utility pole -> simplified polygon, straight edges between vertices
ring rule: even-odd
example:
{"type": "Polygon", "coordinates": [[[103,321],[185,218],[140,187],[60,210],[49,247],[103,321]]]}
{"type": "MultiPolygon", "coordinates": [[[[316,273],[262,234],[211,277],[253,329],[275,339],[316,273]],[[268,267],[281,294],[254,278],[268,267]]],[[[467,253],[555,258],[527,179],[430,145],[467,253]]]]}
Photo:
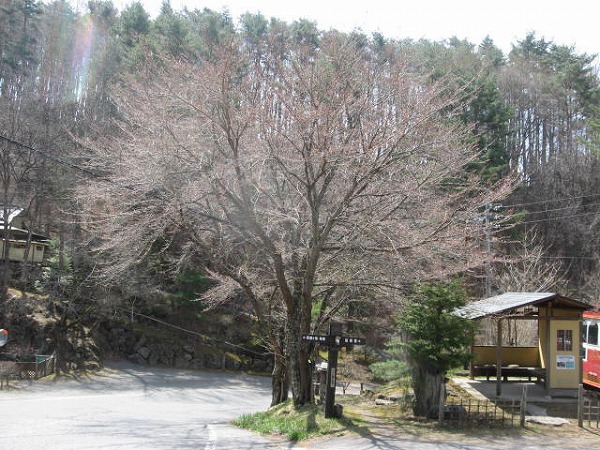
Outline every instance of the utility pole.
{"type": "Polygon", "coordinates": [[[492,249],[491,212],[491,205],[488,203],[485,210],[484,217],[484,228],[486,239],[486,251],[485,274],[485,282],[486,298],[492,297],[492,249]]]}

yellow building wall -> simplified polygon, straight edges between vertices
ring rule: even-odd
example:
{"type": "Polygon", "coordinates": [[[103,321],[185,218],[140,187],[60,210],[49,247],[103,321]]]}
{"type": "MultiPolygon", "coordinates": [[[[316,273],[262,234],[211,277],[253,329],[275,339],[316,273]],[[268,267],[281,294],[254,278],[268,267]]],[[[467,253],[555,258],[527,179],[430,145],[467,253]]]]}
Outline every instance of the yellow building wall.
{"type": "Polygon", "coordinates": [[[548,321],[543,318],[548,316],[547,310],[540,308],[539,337],[540,352],[543,366],[548,371],[548,389],[577,389],[581,379],[580,332],[581,313],[577,310],[559,309],[553,309],[551,316],[561,318],[548,321]],[[572,351],[559,351],[557,345],[558,330],[570,330],[572,335],[572,351]],[[548,361],[548,367],[545,367],[544,361],[548,361]]]}
{"type": "MultiPolygon", "coordinates": [[[[23,261],[25,254],[26,242],[16,241],[10,241],[9,250],[9,260],[19,262],[23,261]]],[[[44,244],[31,243],[27,260],[31,263],[41,263],[43,260],[45,248],[44,244]]],[[[0,240],[0,255],[4,255],[4,241],[0,240]]]]}
{"type": "MultiPolygon", "coordinates": [[[[521,347],[512,346],[508,347],[502,347],[502,365],[505,366],[513,364],[525,367],[540,367],[540,355],[538,347],[521,347]]],[[[474,365],[495,365],[497,361],[496,346],[473,346],[474,365]]]]}
{"type": "Polygon", "coordinates": [[[565,389],[577,389],[581,379],[580,370],[580,348],[581,344],[580,339],[580,322],[571,320],[552,320],[550,323],[550,341],[551,345],[550,358],[550,388],[565,389]],[[557,334],[558,330],[570,330],[572,335],[572,350],[568,351],[559,351],[557,348],[557,334]]]}
{"type": "Polygon", "coordinates": [[[546,348],[546,344],[548,341],[548,331],[547,322],[544,320],[540,320],[538,324],[538,345],[540,357],[540,365],[542,368],[546,368],[546,363],[548,355],[548,351],[546,348]]]}

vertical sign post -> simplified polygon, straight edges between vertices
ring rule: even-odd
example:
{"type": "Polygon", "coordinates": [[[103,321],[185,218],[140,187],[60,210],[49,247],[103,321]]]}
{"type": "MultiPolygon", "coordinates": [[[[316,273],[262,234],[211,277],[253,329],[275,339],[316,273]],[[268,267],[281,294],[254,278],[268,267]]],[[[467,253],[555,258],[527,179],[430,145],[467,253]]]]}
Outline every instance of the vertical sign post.
{"type": "Polygon", "coordinates": [[[341,323],[330,322],[329,331],[327,378],[327,386],[325,400],[325,418],[332,418],[336,417],[335,410],[335,399],[336,381],[338,357],[340,340],[339,336],[341,333],[341,323]]]}
{"type": "Polygon", "coordinates": [[[332,418],[339,417],[335,410],[335,396],[338,358],[339,349],[343,347],[350,347],[356,345],[364,345],[366,341],[362,338],[354,337],[345,337],[341,336],[342,332],[342,323],[330,322],[329,335],[305,335],[301,338],[305,341],[314,342],[326,347],[328,351],[328,358],[326,384],[324,388],[325,394],[325,418],[332,418]]]}

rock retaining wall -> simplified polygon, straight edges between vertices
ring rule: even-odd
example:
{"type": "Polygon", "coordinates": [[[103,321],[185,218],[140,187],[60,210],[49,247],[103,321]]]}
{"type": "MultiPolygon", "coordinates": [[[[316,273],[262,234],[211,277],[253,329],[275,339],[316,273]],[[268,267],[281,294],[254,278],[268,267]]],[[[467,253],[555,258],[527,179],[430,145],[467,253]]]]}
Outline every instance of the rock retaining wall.
{"type": "Polygon", "coordinates": [[[260,373],[269,373],[272,369],[270,356],[244,350],[240,346],[228,344],[224,341],[179,333],[170,334],[149,324],[142,326],[108,322],[103,324],[99,331],[96,341],[102,349],[105,358],[126,358],[131,361],[139,364],[164,366],[185,369],[197,369],[243,371],[248,371],[260,373]]]}

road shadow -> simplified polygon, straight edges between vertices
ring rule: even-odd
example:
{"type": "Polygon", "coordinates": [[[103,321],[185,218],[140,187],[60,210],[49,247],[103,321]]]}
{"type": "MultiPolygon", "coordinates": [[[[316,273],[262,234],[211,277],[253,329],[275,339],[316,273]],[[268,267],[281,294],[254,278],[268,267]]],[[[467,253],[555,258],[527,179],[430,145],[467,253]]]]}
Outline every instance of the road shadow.
{"type": "Polygon", "coordinates": [[[217,392],[221,390],[252,390],[270,395],[271,389],[271,381],[269,377],[227,372],[193,370],[143,366],[124,361],[107,361],[102,369],[95,371],[62,373],[58,376],[50,376],[33,381],[10,381],[9,390],[35,391],[47,391],[51,385],[53,390],[75,388],[80,391],[92,393],[101,393],[105,391],[117,391],[129,392],[137,390],[144,393],[187,390],[211,390],[217,392]]]}

